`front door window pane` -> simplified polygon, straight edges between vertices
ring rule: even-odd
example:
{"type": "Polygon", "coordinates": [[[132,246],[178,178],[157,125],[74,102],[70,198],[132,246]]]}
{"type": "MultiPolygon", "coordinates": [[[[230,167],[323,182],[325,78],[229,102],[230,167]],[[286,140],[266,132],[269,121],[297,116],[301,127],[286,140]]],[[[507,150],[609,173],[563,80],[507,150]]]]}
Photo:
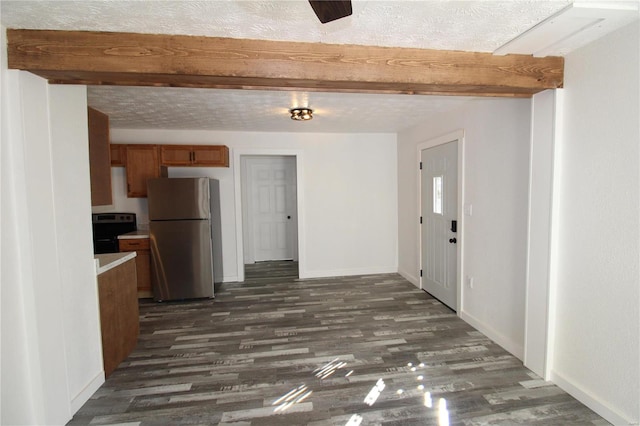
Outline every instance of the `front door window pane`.
{"type": "Polygon", "coordinates": [[[443,193],[443,176],[434,176],[433,179],[433,212],[436,214],[443,214],[443,201],[442,197],[443,193]]]}

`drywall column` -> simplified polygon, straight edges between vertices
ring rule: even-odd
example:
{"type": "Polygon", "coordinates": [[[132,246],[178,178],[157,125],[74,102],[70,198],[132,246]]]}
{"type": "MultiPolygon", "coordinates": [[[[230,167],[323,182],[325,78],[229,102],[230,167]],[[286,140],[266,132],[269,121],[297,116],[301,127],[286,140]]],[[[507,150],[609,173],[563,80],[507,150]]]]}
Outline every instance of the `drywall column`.
{"type": "Polygon", "coordinates": [[[50,122],[52,186],[54,193],[55,229],[58,264],[63,294],[62,307],[65,353],[67,360],[67,374],[71,414],[75,413],[91,396],[104,381],[101,344],[98,297],[91,228],[91,209],[86,86],[76,85],[47,85],[48,93],[50,122]]]}
{"type": "Polygon", "coordinates": [[[28,222],[26,218],[26,200],[24,162],[22,147],[23,142],[19,71],[8,71],[5,44],[5,29],[1,27],[0,44],[2,51],[1,81],[2,86],[1,107],[1,192],[1,266],[1,338],[1,403],[0,424],[41,424],[44,418],[43,386],[39,371],[39,355],[34,349],[37,344],[33,290],[33,280],[30,267],[31,259],[28,222]]]}
{"type": "Polygon", "coordinates": [[[8,342],[3,332],[2,387],[3,409],[2,424],[63,424],[70,419],[66,358],[64,349],[63,292],[59,269],[53,192],[47,81],[29,73],[2,71],[10,78],[12,88],[9,95],[15,96],[7,101],[10,116],[9,141],[3,141],[16,163],[12,165],[6,177],[11,181],[9,192],[17,203],[10,219],[18,234],[10,247],[15,253],[12,260],[16,262],[12,282],[2,281],[4,306],[6,287],[19,298],[12,302],[18,305],[10,311],[11,317],[6,318],[3,308],[3,328],[15,319],[21,328],[12,331],[8,342]],[[11,349],[14,343],[25,353],[25,359],[17,360],[12,356],[5,362],[5,348],[11,349]],[[11,407],[12,399],[4,400],[13,394],[16,398],[33,399],[30,407],[18,401],[20,409],[11,407]],[[11,371],[15,368],[20,372],[5,379],[5,371],[11,371]],[[20,395],[15,389],[25,390],[28,394],[20,395]]]}
{"type": "Polygon", "coordinates": [[[562,110],[563,123],[559,162],[559,196],[557,284],[553,295],[556,300],[552,380],[613,424],[637,424],[640,420],[640,227],[639,207],[640,199],[640,26],[638,21],[568,54],[565,59],[565,79],[562,110]]]}
{"type": "Polygon", "coordinates": [[[556,102],[561,95],[560,90],[556,91],[549,90],[534,95],[532,103],[529,191],[529,205],[526,292],[525,323],[524,364],[541,377],[548,379],[549,370],[547,362],[548,358],[550,329],[549,315],[550,289],[552,282],[551,268],[552,258],[553,207],[556,128],[558,124],[556,102]]]}

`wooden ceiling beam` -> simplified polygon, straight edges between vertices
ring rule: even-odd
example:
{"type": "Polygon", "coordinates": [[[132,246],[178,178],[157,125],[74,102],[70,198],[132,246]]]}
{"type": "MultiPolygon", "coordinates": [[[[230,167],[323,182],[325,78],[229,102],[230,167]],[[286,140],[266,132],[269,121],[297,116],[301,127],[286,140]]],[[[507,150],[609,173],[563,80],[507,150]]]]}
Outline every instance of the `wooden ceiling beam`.
{"type": "Polygon", "coordinates": [[[526,97],[543,90],[562,87],[564,62],[562,57],[535,58],[528,55],[496,56],[486,53],[272,41],[189,36],[71,31],[24,30],[8,29],[8,68],[29,71],[56,83],[99,85],[116,85],[296,90],[320,91],[526,97]]]}

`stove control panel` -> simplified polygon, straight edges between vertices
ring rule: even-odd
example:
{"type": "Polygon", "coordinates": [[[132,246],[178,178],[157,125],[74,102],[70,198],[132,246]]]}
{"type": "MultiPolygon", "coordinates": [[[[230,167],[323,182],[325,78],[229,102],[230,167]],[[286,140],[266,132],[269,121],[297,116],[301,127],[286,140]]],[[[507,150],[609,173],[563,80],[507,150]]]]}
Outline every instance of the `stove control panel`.
{"type": "Polygon", "coordinates": [[[95,223],[136,223],[136,218],[135,214],[131,213],[100,213],[98,214],[92,214],[92,221],[95,225],[95,223]]]}

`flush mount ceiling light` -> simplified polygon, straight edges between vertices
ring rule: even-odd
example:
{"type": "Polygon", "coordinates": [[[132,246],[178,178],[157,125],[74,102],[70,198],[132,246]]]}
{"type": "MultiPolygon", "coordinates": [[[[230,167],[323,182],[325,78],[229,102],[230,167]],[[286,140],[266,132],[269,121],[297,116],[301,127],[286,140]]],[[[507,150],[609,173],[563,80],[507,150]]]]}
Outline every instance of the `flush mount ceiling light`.
{"type": "Polygon", "coordinates": [[[309,108],[294,108],[290,110],[292,120],[301,121],[307,121],[312,119],[313,118],[312,114],[313,110],[309,108]]]}

